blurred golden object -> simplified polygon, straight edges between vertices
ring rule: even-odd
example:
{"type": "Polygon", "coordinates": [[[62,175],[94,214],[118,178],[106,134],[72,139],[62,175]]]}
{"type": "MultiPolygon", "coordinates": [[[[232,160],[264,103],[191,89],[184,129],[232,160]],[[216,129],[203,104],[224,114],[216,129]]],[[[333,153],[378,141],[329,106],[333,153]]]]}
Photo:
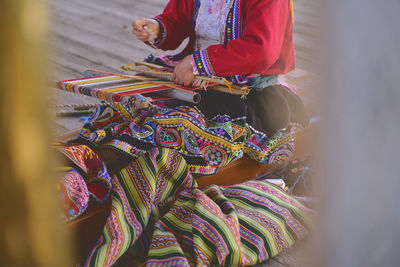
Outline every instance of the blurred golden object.
{"type": "Polygon", "coordinates": [[[54,158],[49,147],[51,137],[50,133],[47,97],[49,93],[46,85],[47,71],[46,53],[44,43],[47,31],[47,6],[45,1],[39,0],[2,0],[0,4],[0,34],[1,38],[0,47],[0,107],[1,111],[0,120],[1,135],[0,140],[1,147],[0,158],[0,198],[1,208],[0,231],[0,257],[2,266],[71,266],[68,243],[58,216],[57,201],[55,192],[57,179],[54,169],[54,158]]]}

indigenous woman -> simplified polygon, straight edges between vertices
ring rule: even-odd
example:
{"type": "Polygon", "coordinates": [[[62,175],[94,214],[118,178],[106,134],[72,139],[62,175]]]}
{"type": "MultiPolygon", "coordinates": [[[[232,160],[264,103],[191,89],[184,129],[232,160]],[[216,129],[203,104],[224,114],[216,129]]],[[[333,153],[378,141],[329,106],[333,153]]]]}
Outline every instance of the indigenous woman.
{"type": "MultiPolygon", "coordinates": [[[[101,182],[110,188],[112,208],[102,235],[88,257],[86,264],[91,266],[132,265],[161,266],[239,266],[256,264],[267,260],[306,235],[311,225],[309,210],[280,188],[261,179],[227,187],[212,185],[199,189],[192,175],[212,175],[219,168],[247,154],[262,163],[275,163],[293,153],[293,138],[289,122],[306,124],[307,120],[300,100],[290,89],[277,84],[277,76],[294,68],[294,55],[292,33],[292,14],[290,0],[170,0],[163,13],[152,19],[141,19],[134,22],[134,34],[141,40],[154,47],[167,50],[177,48],[185,38],[190,37],[187,47],[180,54],[147,58],[151,62],[173,67],[175,80],[179,84],[190,85],[195,75],[222,76],[236,84],[251,86],[252,90],[246,99],[223,93],[208,91],[202,93],[202,102],[196,107],[174,105],[165,107],[154,106],[141,111],[124,104],[100,106],[82,129],[79,139],[100,155],[113,175],[104,175],[103,165],[93,171],[90,167],[92,153],[77,153],[88,148],[69,148],[62,151],[75,165],[79,173],[86,176],[87,181],[95,181],[88,174],[101,173],[101,182]],[[117,160],[112,160],[114,153],[118,154],[117,160]],[[123,168],[115,168],[124,161],[123,168]]],[[[87,190],[96,196],[100,188],[97,183],[87,190]]],[[[81,210],[75,205],[76,210],[66,214],[80,214],[81,210]]],[[[67,181],[71,181],[70,171],[67,181]]]]}
{"type": "Polygon", "coordinates": [[[231,118],[247,116],[247,122],[257,130],[261,131],[270,136],[280,129],[287,127],[290,121],[306,125],[308,121],[302,102],[289,88],[278,84],[278,75],[294,69],[295,65],[295,58],[293,40],[293,28],[292,5],[291,0],[175,0],[171,0],[164,9],[163,13],[152,19],[140,19],[133,22],[133,32],[139,40],[146,42],[156,48],[167,50],[176,49],[186,37],[190,38],[186,47],[180,54],[147,58],[151,62],[174,67],[175,82],[184,85],[190,85],[195,75],[212,76],[223,76],[235,84],[242,85],[248,85],[252,90],[245,100],[237,96],[211,91],[202,92],[202,100],[198,107],[205,116],[211,118],[219,114],[229,114],[231,118]]]}

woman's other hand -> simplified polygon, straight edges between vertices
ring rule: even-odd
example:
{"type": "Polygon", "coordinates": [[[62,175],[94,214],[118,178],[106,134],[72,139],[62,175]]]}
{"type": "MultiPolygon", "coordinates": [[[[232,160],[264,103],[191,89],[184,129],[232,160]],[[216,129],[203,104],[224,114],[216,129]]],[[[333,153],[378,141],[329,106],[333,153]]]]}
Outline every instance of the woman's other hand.
{"type": "Polygon", "coordinates": [[[133,29],[133,33],[137,38],[138,39],[144,42],[152,42],[158,37],[160,29],[159,28],[159,24],[156,20],[152,19],[139,19],[132,22],[133,29]]]}
{"type": "Polygon", "coordinates": [[[192,85],[191,84],[194,78],[193,69],[191,63],[191,59],[192,55],[189,55],[184,58],[174,69],[173,75],[175,83],[186,86],[192,85]]]}

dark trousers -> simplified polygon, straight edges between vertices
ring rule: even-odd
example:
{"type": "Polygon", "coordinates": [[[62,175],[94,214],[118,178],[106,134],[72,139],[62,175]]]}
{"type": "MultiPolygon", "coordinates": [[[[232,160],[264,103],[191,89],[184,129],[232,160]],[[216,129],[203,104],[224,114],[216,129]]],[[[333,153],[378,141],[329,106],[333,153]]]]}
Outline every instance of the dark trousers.
{"type": "Polygon", "coordinates": [[[309,119],[305,111],[304,105],[299,97],[290,89],[282,85],[274,85],[265,88],[259,91],[253,90],[244,99],[239,96],[223,93],[210,90],[201,92],[201,102],[196,105],[205,116],[210,119],[219,114],[224,114],[234,118],[246,116],[249,124],[257,130],[265,133],[270,137],[280,129],[287,127],[289,122],[295,122],[307,126],[309,119]]]}

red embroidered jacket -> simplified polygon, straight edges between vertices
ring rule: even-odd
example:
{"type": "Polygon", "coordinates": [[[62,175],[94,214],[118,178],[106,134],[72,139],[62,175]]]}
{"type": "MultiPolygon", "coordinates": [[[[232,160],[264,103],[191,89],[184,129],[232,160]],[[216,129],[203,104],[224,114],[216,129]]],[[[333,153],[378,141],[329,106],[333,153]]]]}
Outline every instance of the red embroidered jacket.
{"type": "Polygon", "coordinates": [[[295,58],[293,40],[293,21],[291,0],[236,0],[228,15],[225,36],[225,44],[212,45],[203,50],[194,51],[195,32],[194,32],[196,16],[199,6],[199,0],[170,0],[162,13],[154,18],[161,24],[161,35],[155,46],[164,50],[172,50],[177,48],[185,38],[189,37],[188,45],[180,54],[171,56],[169,60],[180,59],[192,52],[199,72],[204,75],[230,76],[235,74],[238,79],[250,74],[263,74],[267,75],[282,74],[295,68],[295,58]]]}

